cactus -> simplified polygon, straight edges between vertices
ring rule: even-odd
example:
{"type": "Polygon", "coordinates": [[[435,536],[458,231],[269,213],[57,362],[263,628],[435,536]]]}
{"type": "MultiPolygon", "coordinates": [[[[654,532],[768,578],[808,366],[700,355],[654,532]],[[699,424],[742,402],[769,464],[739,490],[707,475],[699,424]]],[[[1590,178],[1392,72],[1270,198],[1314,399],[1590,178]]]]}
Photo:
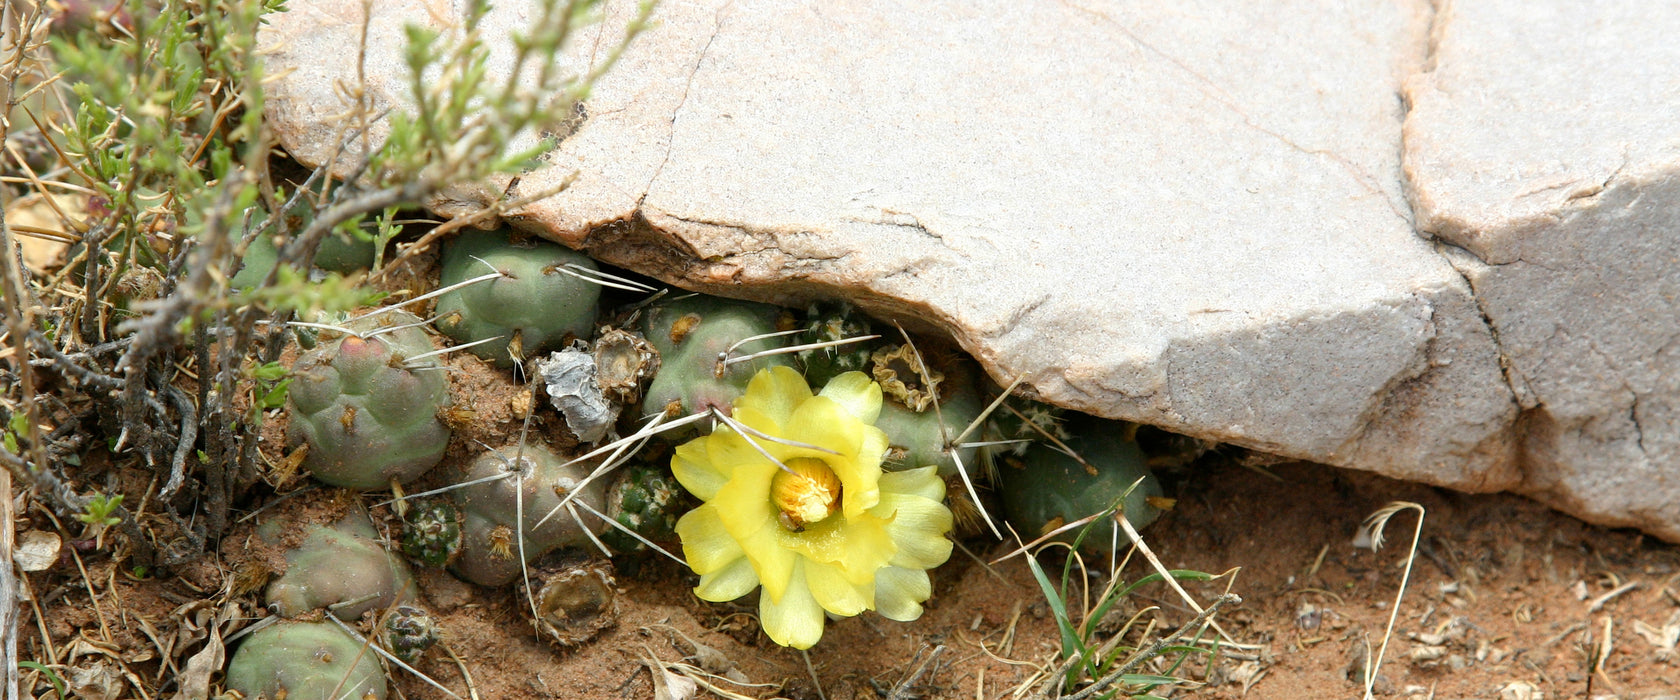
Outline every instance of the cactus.
{"type": "Polygon", "coordinates": [[[388,691],[385,676],[375,652],[330,622],[280,621],[255,632],[239,646],[227,668],[225,680],[227,688],[249,698],[300,700],[385,700],[388,691]]]}
{"type": "MultiPolygon", "coordinates": [[[[643,327],[644,336],[661,354],[661,367],[643,396],[644,413],[666,412],[677,416],[703,412],[716,408],[727,414],[736,398],[744,393],[748,382],[758,370],[772,366],[789,366],[792,360],[786,355],[775,355],[730,365],[719,372],[719,356],[743,339],[776,331],[781,312],[775,307],[714,297],[694,296],[649,309],[643,327]]],[[[781,337],[753,341],[735,350],[736,356],[785,345],[781,337]]]]}
{"type": "MultiPolygon", "coordinates": [[[[876,425],[889,435],[889,449],[882,468],[888,471],[899,471],[927,466],[938,466],[940,477],[949,478],[957,475],[957,460],[952,458],[948,442],[957,439],[986,407],[975,382],[976,370],[971,363],[949,352],[935,351],[926,356],[907,344],[883,346],[873,351],[865,368],[882,386],[885,397],[876,425]]],[[[981,473],[979,448],[958,449],[957,456],[972,479],[981,473]]],[[[966,441],[980,441],[980,435],[969,435],[966,441]]]]}
{"type": "MultiPolygon", "coordinates": [[[[357,230],[336,229],[326,233],[317,249],[313,262],[314,267],[327,271],[346,274],[370,268],[375,260],[377,243],[374,238],[357,230]]],[[[241,262],[241,267],[229,280],[231,288],[237,290],[252,288],[260,284],[278,262],[279,252],[274,237],[265,233],[252,240],[241,262]]],[[[307,194],[290,210],[284,229],[294,236],[302,232],[312,221],[315,215],[315,205],[307,194]]],[[[264,221],[268,215],[264,207],[258,206],[247,210],[247,225],[254,226],[264,221]]]]}
{"type": "Polygon", "coordinates": [[[451,564],[459,554],[462,541],[462,517],[458,508],[450,501],[443,499],[428,499],[410,503],[408,513],[402,519],[403,524],[400,545],[404,554],[424,566],[435,568],[444,568],[451,564]]]}
{"type": "MultiPolygon", "coordinates": [[[[992,414],[988,422],[987,440],[1020,440],[1047,441],[1047,435],[1063,441],[1072,436],[1063,425],[1065,410],[1055,406],[1012,395],[992,414]]],[[[1028,443],[1017,443],[1004,449],[1017,457],[1024,456],[1028,450],[1028,443]]]]}
{"type": "MultiPolygon", "coordinates": [[[[520,448],[512,446],[482,454],[467,469],[463,482],[516,472],[520,474],[457,489],[453,493],[463,516],[462,550],[452,569],[460,576],[479,585],[499,586],[516,580],[521,572],[519,532],[523,530],[526,563],[557,548],[588,543],[588,533],[563,509],[538,526],[592,470],[581,464],[565,465],[566,460],[539,444],[532,443],[520,448]],[[515,513],[523,514],[522,527],[515,513]]],[[[604,514],[605,479],[597,479],[587,484],[576,499],[604,514]]],[[[607,526],[580,506],[578,512],[593,534],[607,526]]]]}
{"type": "Polygon", "coordinates": [[[381,631],[380,638],[386,650],[405,663],[413,665],[440,639],[440,628],[434,617],[421,608],[401,604],[386,619],[381,631]]]}
{"type": "Polygon", "coordinates": [[[505,276],[441,294],[436,307],[437,329],[461,343],[501,336],[498,340],[471,347],[471,352],[501,367],[562,346],[567,336],[588,338],[597,314],[600,287],[564,271],[568,265],[594,270],[594,262],[584,255],[549,242],[534,240],[518,243],[509,240],[509,231],[465,233],[444,247],[440,284],[446,287],[496,270],[505,276]]]}
{"type": "MultiPolygon", "coordinates": [[[[607,496],[608,508],[607,513],[614,521],[651,541],[668,541],[675,537],[674,528],[684,502],[683,491],[668,470],[648,465],[636,464],[625,468],[609,490],[607,496]]],[[[610,528],[601,535],[602,541],[619,553],[639,552],[647,549],[646,545],[617,528],[610,528]]]]}
{"type": "MultiPolygon", "coordinates": [[[[248,290],[259,286],[278,262],[279,251],[272,237],[267,235],[258,235],[249,245],[241,261],[241,268],[229,278],[230,289],[238,290],[248,290]]],[[[253,213],[257,220],[263,218],[253,213]]]]}
{"type": "MultiPolygon", "coordinates": [[[[808,306],[805,332],[798,336],[798,344],[822,343],[870,335],[872,331],[869,319],[847,302],[832,303],[815,303],[808,306]]],[[[796,356],[808,382],[814,386],[822,386],[839,374],[850,371],[870,372],[870,356],[878,345],[878,340],[873,343],[867,342],[802,350],[796,356]]]]}
{"type": "MultiPolygon", "coordinates": [[[[542,639],[559,648],[571,648],[588,641],[617,622],[616,591],[610,565],[603,561],[595,560],[539,570],[527,584],[537,583],[535,590],[525,591],[535,602],[536,626],[542,639]]],[[[521,610],[531,614],[530,606],[521,606],[521,610]]]]}
{"type": "MultiPolygon", "coordinates": [[[[370,611],[378,611],[416,598],[417,590],[407,564],[386,551],[366,514],[359,509],[331,526],[309,526],[300,545],[285,554],[287,571],[268,585],[265,601],[284,617],[297,617],[323,608],[344,619],[353,620],[370,611]]],[[[265,523],[259,534],[272,543],[278,541],[286,528],[296,526],[285,519],[276,519],[265,523]]]]}
{"type": "MultiPolygon", "coordinates": [[[[1143,451],[1129,437],[1129,426],[1122,422],[1083,417],[1068,420],[1069,438],[1063,441],[1089,464],[1091,468],[1046,444],[1032,444],[1022,459],[1006,459],[999,469],[999,490],[1005,515],[1022,537],[1030,540],[1065,524],[1105,511],[1121,500],[1126,517],[1134,527],[1141,528],[1154,521],[1161,511],[1149,501],[1162,495],[1161,486],[1147,468],[1143,451]]],[[[1092,524],[1081,545],[1092,552],[1108,552],[1115,540],[1113,520],[1101,519],[1092,524]]],[[[1056,539],[1071,542],[1079,536],[1080,528],[1062,534],[1056,539]]],[[[1130,544],[1123,534],[1118,542],[1130,544]]]]}
{"type": "Polygon", "coordinates": [[[388,312],[350,322],[345,327],[371,336],[344,335],[322,343],[299,358],[293,367],[295,378],[288,393],[291,440],[309,444],[304,464],[321,481],[346,488],[374,489],[414,479],[441,461],[451,432],[435,415],[449,400],[448,384],[435,360],[408,361],[433,350],[430,339],[416,326],[374,334],[366,333],[376,328],[420,323],[418,318],[405,312],[388,312]]]}

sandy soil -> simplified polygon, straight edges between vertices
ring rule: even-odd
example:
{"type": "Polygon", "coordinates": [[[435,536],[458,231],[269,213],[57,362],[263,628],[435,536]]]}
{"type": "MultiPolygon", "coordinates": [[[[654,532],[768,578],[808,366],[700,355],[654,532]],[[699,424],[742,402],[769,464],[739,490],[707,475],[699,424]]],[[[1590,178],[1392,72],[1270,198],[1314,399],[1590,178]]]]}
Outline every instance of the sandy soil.
{"type": "MultiPolygon", "coordinates": [[[[1413,515],[1398,515],[1388,528],[1390,546],[1375,554],[1349,544],[1364,517],[1395,499],[1420,503],[1428,512],[1409,588],[1376,686],[1384,698],[1541,697],[1655,698],[1680,694],[1673,642],[1680,634],[1680,549],[1630,532],[1592,527],[1514,496],[1470,496],[1312,464],[1271,466],[1266,474],[1214,458],[1168,476],[1179,505],[1145,534],[1167,566],[1216,573],[1241,568],[1229,577],[1186,586],[1203,603],[1229,588],[1246,602],[1217,618],[1238,644],[1216,662],[1189,661],[1179,673],[1202,684],[1177,696],[1274,698],[1357,697],[1366,644],[1380,644],[1411,539],[1413,515]]],[[[655,698],[647,658],[694,663],[747,684],[712,681],[747,696],[802,698],[1021,698],[1036,690],[1059,652],[1055,624],[1021,557],[986,565],[1012,548],[975,538],[935,575],[936,593],[921,621],[900,624],[868,615],[832,623],[822,643],[806,655],[771,644],[757,629],[751,597],[723,606],[692,597],[693,577],[674,563],[655,557],[620,566],[616,625],[590,644],[558,651],[534,638],[515,588],[481,589],[435,571],[420,574],[424,595],[443,621],[449,653],[434,650],[418,668],[464,698],[655,698]]],[[[206,627],[230,633],[258,608],[254,591],[237,594],[235,557],[163,576],[135,578],[96,544],[71,537],[62,562],[48,571],[26,574],[34,599],[22,624],[22,657],[56,664],[62,676],[83,680],[83,698],[173,695],[176,675],[205,645],[206,627]],[[115,695],[97,693],[101,677],[115,695]]],[[[1141,608],[1157,629],[1179,625],[1193,614],[1171,590],[1151,584],[1121,607],[1128,615],[1141,608]]],[[[395,672],[396,688],[408,698],[448,697],[407,673],[395,672]]],[[[51,697],[51,683],[30,671],[34,697],[51,697]]],[[[38,508],[21,530],[55,528],[38,508]]],[[[1136,560],[1120,573],[1129,581],[1145,573],[1136,560]]]]}

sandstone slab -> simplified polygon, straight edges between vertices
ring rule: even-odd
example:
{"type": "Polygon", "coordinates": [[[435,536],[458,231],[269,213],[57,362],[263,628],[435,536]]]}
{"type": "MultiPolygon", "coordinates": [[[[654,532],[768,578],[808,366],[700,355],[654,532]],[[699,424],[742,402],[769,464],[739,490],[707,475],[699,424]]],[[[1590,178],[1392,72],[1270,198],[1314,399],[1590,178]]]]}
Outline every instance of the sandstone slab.
{"type": "Polygon", "coordinates": [[[1405,168],[1420,230],[1458,248],[1453,259],[1470,282],[1499,341],[1504,365],[1524,411],[1519,427],[1525,472],[1522,491],[1597,523],[1642,527],[1670,539],[1680,538],[1680,117],[1680,11],[1671,6],[1500,0],[1455,4],[1437,20],[1433,65],[1406,84],[1411,108],[1405,127],[1405,168]]]}
{"type": "MultiPolygon", "coordinates": [[[[857,1],[795,7],[766,0],[698,0],[660,5],[656,25],[589,96],[586,118],[540,169],[437,204],[444,211],[573,179],[568,190],[507,217],[513,222],[613,262],[692,289],[786,303],[843,296],[885,316],[948,332],[1004,384],[1020,376],[1034,393],[1057,404],[1286,455],[1470,490],[1524,489],[1588,517],[1680,538],[1680,512],[1611,510],[1570,469],[1651,471],[1627,446],[1603,460],[1583,431],[1636,417],[1653,449],[1675,444],[1673,362],[1634,362],[1655,352],[1646,336],[1597,349],[1606,368],[1589,382],[1549,362],[1573,362],[1548,340],[1551,320],[1584,285],[1537,295],[1512,261],[1589,266],[1601,292],[1668,316],[1648,325],[1674,327],[1673,291],[1613,291],[1608,266],[1630,254],[1652,253],[1641,279],[1674,281],[1673,240],[1655,232],[1666,213],[1633,205],[1665,191],[1666,171],[1630,170],[1589,198],[1621,203],[1556,235],[1532,235],[1554,209],[1518,221],[1483,179],[1489,168],[1533,179],[1528,156],[1475,141],[1475,89],[1493,91],[1553,64],[1472,51],[1486,40],[1467,38],[1461,66],[1452,42],[1477,19],[1463,6],[1438,19],[1427,2],[1265,5],[1216,1],[1164,8],[1152,3],[926,2],[888,9],[857,1]],[[1481,151],[1430,160],[1459,140],[1481,151]],[[1645,236],[1626,234],[1637,209],[1645,236]],[[1418,235],[1419,224],[1453,246],[1418,235]]],[[[273,84],[269,111],[289,151],[308,164],[331,158],[331,116],[347,109],[340,85],[355,81],[359,9],[298,0],[264,35],[272,66],[292,70],[273,84]]],[[[373,34],[396,36],[403,20],[451,29],[449,9],[397,0],[378,4],[373,34]]],[[[370,46],[364,68],[379,104],[403,105],[400,53],[370,46]]],[[[586,69],[613,40],[628,4],[619,4],[573,48],[568,67],[586,69]]],[[[519,27],[523,3],[505,3],[477,29],[494,38],[519,27]]],[[[1577,302],[1582,325],[1558,324],[1579,343],[1616,308],[1577,302]]],[[[1602,161],[1602,133],[1565,145],[1590,176],[1602,161]]]]}

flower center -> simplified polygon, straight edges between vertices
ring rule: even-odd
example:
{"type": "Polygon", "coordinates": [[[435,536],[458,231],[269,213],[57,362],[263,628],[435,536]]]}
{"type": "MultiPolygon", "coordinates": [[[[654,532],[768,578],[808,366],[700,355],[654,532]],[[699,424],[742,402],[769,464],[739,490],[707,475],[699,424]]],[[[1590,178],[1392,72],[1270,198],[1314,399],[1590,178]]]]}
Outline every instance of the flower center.
{"type": "Polygon", "coordinates": [[[835,472],[822,460],[809,458],[797,458],[786,461],[789,471],[778,471],[773,478],[771,486],[771,500],[780,511],[780,521],[787,529],[797,532],[832,515],[839,508],[842,486],[835,472]]]}

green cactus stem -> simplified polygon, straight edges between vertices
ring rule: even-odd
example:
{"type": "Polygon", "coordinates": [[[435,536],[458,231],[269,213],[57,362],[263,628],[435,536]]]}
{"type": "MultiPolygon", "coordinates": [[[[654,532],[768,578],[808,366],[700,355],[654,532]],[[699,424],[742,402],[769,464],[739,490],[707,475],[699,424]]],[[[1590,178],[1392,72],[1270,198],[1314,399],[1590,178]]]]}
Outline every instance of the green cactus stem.
{"type": "MultiPolygon", "coordinates": [[[[1005,459],[999,469],[999,489],[1004,516],[1025,539],[1034,539],[1063,525],[1102,512],[1119,503],[1131,525],[1140,529],[1155,520],[1161,511],[1149,501],[1162,495],[1161,487],[1147,467],[1144,453],[1130,437],[1129,424],[1086,417],[1068,419],[1069,438],[1063,441],[1085,460],[1085,464],[1044,443],[1031,445],[1022,459],[1005,459]]],[[[1099,517],[1085,536],[1081,547],[1093,552],[1108,552],[1116,540],[1113,520],[1099,517]]],[[[1070,543],[1079,535],[1079,527],[1056,537],[1070,543]]],[[[1117,539],[1122,546],[1130,544],[1123,532],[1117,539]]]]}
{"type": "MultiPolygon", "coordinates": [[[[717,409],[728,415],[735,399],[743,393],[749,380],[758,370],[772,366],[790,366],[793,360],[787,355],[775,355],[724,365],[718,358],[745,339],[777,331],[781,311],[773,306],[714,297],[694,296],[648,309],[643,326],[643,335],[661,354],[661,368],[645,392],[642,412],[651,414],[663,411],[674,418],[717,409]]],[[[772,337],[740,345],[731,355],[737,357],[786,345],[784,337],[772,337]]]]}
{"type": "MultiPolygon", "coordinates": [[[[653,542],[665,542],[674,539],[676,522],[685,504],[684,491],[667,469],[643,464],[634,464],[623,469],[607,493],[608,514],[615,522],[653,542]]],[[[617,528],[611,528],[602,533],[602,541],[616,551],[622,553],[633,553],[647,550],[647,545],[617,528]]]]}
{"type": "MultiPolygon", "coordinates": [[[[369,612],[377,611],[415,599],[417,590],[407,564],[387,551],[365,513],[357,510],[331,526],[308,526],[301,544],[285,553],[286,572],[270,583],[266,593],[266,602],[284,617],[297,617],[324,609],[345,620],[354,620],[369,612]]],[[[269,542],[278,542],[287,528],[296,526],[285,518],[267,521],[259,533],[269,542]]]]}
{"type": "Polygon", "coordinates": [[[499,337],[496,341],[473,346],[469,351],[503,368],[563,345],[567,337],[588,338],[597,315],[600,287],[567,272],[575,267],[595,271],[595,263],[584,255],[553,243],[529,238],[510,239],[510,230],[464,233],[444,247],[440,285],[447,287],[492,272],[500,272],[503,277],[454,290],[440,296],[436,308],[438,330],[461,343],[499,337]]]}
{"type": "MultiPolygon", "coordinates": [[[[461,481],[513,474],[517,475],[460,488],[452,492],[463,516],[463,539],[461,552],[451,569],[463,578],[479,585],[498,586],[517,580],[522,568],[519,553],[523,551],[526,563],[559,547],[587,545],[589,536],[608,526],[581,506],[577,508],[583,526],[564,509],[543,521],[589,474],[592,467],[582,464],[565,465],[567,460],[540,444],[528,443],[522,448],[512,446],[484,453],[469,466],[461,481]],[[518,537],[522,530],[524,538],[522,551],[518,537]]],[[[606,479],[597,479],[584,486],[576,499],[604,514],[606,479]]]]}
{"type": "Polygon", "coordinates": [[[330,622],[279,621],[251,634],[236,650],[226,672],[226,687],[250,699],[258,698],[296,700],[385,700],[388,691],[385,674],[375,652],[330,622]]]}
{"type": "MultiPolygon", "coordinates": [[[[435,415],[449,403],[448,383],[435,359],[409,360],[434,351],[430,340],[420,328],[409,327],[368,336],[342,335],[328,340],[323,333],[321,345],[299,357],[293,368],[295,378],[288,393],[291,440],[309,444],[304,464],[320,481],[347,488],[376,489],[413,480],[441,461],[451,431],[435,415]]],[[[363,332],[420,322],[414,315],[397,310],[351,321],[345,328],[363,332]]]]}
{"type": "MultiPolygon", "coordinates": [[[[845,302],[819,302],[808,306],[805,332],[798,336],[797,344],[802,345],[836,341],[870,335],[873,331],[869,319],[855,307],[845,302]]],[[[880,344],[876,341],[801,350],[795,355],[809,383],[814,386],[824,386],[837,375],[850,371],[870,372],[870,356],[880,344]]]]}
{"type": "MultiPolygon", "coordinates": [[[[932,465],[937,466],[942,477],[956,476],[958,458],[973,480],[983,472],[978,448],[969,447],[955,450],[958,457],[954,460],[945,441],[957,438],[981,412],[985,406],[972,383],[947,383],[940,385],[940,404],[937,411],[929,404],[928,410],[917,412],[893,400],[884,401],[875,425],[887,433],[890,445],[882,468],[889,471],[899,471],[932,465]]],[[[979,435],[971,435],[965,440],[980,441],[979,435]]]]}

